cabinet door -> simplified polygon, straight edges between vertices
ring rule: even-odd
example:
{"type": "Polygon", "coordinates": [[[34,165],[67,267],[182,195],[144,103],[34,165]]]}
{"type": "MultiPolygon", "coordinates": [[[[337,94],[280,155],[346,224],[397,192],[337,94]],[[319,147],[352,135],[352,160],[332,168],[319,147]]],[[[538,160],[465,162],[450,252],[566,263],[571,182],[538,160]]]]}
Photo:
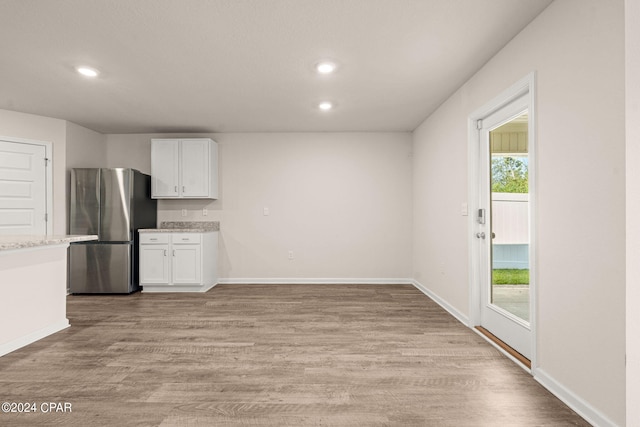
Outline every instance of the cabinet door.
{"type": "Polygon", "coordinates": [[[169,245],[165,244],[142,244],[140,247],[140,254],[139,277],[141,285],[147,284],[169,284],[169,245]]]}
{"type": "Polygon", "coordinates": [[[209,150],[210,140],[206,139],[190,139],[181,141],[181,191],[182,197],[208,197],[209,193],[209,150]]]}
{"type": "Polygon", "coordinates": [[[152,140],[151,155],[152,198],[175,198],[179,197],[179,166],[178,162],[179,156],[179,140],[166,139],[152,140]]]}
{"type": "Polygon", "coordinates": [[[201,284],[201,244],[179,244],[172,246],[172,282],[175,284],[201,284]]]}

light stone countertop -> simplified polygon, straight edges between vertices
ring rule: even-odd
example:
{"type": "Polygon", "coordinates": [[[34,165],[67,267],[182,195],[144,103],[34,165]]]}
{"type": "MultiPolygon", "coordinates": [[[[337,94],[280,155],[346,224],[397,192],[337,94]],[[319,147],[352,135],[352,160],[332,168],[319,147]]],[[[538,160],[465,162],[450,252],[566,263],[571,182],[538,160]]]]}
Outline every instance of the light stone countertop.
{"type": "Polygon", "coordinates": [[[63,244],[76,242],[97,240],[99,236],[95,235],[13,235],[2,235],[0,238],[0,251],[16,250],[37,247],[63,244]]]}
{"type": "Polygon", "coordinates": [[[198,233],[219,231],[220,227],[219,221],[162,221],[158,229],[138,229],[140,233],[158,232],[169,233],[198,233]]]}

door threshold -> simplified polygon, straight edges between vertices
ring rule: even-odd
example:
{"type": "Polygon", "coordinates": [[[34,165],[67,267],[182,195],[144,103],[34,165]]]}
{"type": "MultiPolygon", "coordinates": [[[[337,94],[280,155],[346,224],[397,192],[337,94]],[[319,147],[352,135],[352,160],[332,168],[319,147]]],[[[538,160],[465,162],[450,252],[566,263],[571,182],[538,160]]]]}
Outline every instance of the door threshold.
{"type": "Polygon", "coordinates": [[[531,361],[494,335],[486,329],[480,326],[476,326],[475,329],[510,355],[527,368],[531,371],[531,361]]]}

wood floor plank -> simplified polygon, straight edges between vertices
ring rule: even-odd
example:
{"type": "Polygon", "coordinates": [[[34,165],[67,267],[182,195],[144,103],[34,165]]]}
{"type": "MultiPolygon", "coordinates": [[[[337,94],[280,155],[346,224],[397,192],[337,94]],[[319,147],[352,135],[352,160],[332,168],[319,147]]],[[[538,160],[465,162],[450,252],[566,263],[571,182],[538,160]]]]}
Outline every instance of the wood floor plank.
{"type": "Polygon", "coordinates": [[[532,377],[410,285],[219,285],[204,294],[137,294],[126,296],[69,296],[67,306],[72,327],[0,358],[0,400],[10,402],[71,402],[72,413],[0,413],[0,426],[62,425],[67,426],[477,426],[586,426],[590,425],[537,383],[532,377]]]}

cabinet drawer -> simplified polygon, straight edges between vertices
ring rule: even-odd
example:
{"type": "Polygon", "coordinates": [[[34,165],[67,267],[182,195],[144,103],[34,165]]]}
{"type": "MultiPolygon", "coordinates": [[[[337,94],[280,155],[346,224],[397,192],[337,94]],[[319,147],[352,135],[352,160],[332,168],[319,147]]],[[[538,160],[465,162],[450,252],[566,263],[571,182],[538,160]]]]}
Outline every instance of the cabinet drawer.
{"type": "Polygon", "coordinates": [[[201,235],[198,233],[172,233],[172,244],[192,244],[194,243],[199,244],[201,241],[201,235]]]}
{"type": "Polygon", "coordinates": [[[140,233],[139,240],[141,244],[167,244],[169,241],[169,233],[140,233]]]}

